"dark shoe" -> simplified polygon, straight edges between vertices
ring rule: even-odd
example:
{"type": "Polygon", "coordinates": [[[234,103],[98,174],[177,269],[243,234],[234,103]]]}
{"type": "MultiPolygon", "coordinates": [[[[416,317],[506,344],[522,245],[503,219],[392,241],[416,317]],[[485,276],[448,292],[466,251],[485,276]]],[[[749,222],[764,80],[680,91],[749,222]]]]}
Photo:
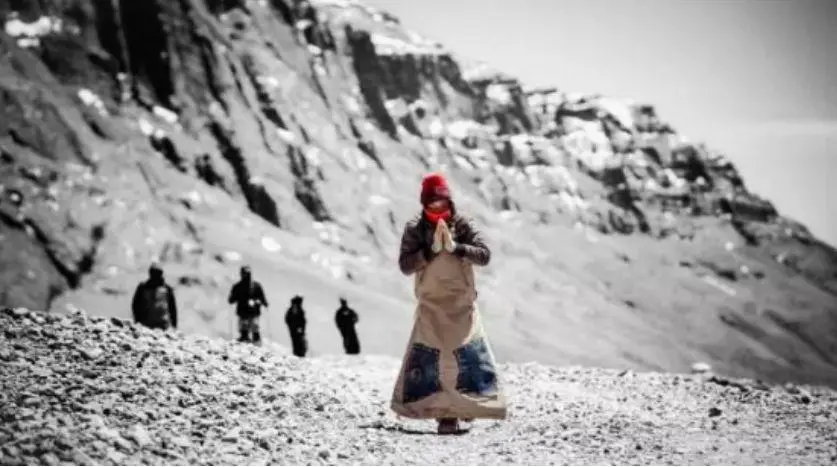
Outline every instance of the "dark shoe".
{"type": "Polygon", "coordinates": [[[260,333],[256,332],[257,333],[253,333],[253,337],[252,342],[256,344],[262,343],[261,342],[261,340],[260,333]]]}
{"type": "Polygon", "coordinates": [[[438,424],[437,433],[440,435],[446,435],[459,434],[463,432],[460,427],[457,419],[453,418],[438,419],[438,424]]]}
{"type": "Polygon", "coordinates": [[[241,333],[239,339],[238,337],[238,342],[242,342],[242,343],[251,341],[250,340],[249,337],[247,333],[241,333]]]}

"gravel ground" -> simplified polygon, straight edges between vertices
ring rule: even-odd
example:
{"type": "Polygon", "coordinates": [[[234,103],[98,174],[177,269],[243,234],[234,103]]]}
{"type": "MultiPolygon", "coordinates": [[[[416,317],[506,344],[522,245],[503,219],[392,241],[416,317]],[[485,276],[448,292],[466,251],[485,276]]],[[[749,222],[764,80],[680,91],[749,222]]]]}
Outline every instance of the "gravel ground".
{"type": "Polygon", "coordinates": [[[825,464],[837,462],[837,392],[820,387],[772,386],[708,375],[696,376],[579,368],[555,368],[534,364],[500,366],[511,406],[510,418],[503,422],[477,421],[465,436],[437,437],[432,422],[399,420],[386,407],[399,362],[393,358],[369,356],[296,359],[278,346],[253,347],[217,340],[147,330],[118,319],[88,316],[82,312],[64,316],[10,308],[0,313],[3,337],[0,341],[0,401],[2,464],[359,464],[825,464]]]}

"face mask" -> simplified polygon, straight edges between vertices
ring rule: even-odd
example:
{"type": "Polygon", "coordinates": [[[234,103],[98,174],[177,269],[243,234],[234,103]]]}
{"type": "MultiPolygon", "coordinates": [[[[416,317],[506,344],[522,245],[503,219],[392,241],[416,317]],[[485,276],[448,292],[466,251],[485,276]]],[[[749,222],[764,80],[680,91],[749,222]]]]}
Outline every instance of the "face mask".
{"type": "Polygon", "coordinates": [[[433,225],[437,224],[441,220],[448,221],[451,216],[451,212],[449,208],[443,211],[433,211],[426,208],[424,212],[427,218],[433,225]]]}

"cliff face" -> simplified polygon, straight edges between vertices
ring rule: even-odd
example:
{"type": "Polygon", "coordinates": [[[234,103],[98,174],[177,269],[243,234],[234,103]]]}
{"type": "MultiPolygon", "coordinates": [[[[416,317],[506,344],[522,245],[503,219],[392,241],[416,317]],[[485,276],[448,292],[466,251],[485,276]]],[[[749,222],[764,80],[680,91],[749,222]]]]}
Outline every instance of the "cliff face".
{"type": "Polygon", "coordinates": [[[702,360],[725,372],[768,379],[837,384],[837,253],[748,189],[732,163],[706,146],[686,141],[649,105],[552,89],[530,89],[511,76],[465,60],[444,47],[418,35],[387,14],[350,1],[92,0],[0,1],[5,33],[0,34],[0,262],[0,303],[61,312],[73,306],[121,317],[129,316],[130,295],[152,259],[160,260],[177,292],[184,330],[229,337],[233,318],[224,300],[241,264],[251,264],[271,300],[267,338],[287,342],[280,314],[291,295],[304,295],[314,353],[340,352],[332,314],[342,293],[361,314],[360,336],[366,352],[400,355],[412,320],[412,285],[394,267],[402,225],[418,208],[418,183],[424,171],[441,169],[449,176],[459,205],[483,225],[494,252],[494,263],[480,272],[480,305],[500,360],[680,370],[702,360]]]}

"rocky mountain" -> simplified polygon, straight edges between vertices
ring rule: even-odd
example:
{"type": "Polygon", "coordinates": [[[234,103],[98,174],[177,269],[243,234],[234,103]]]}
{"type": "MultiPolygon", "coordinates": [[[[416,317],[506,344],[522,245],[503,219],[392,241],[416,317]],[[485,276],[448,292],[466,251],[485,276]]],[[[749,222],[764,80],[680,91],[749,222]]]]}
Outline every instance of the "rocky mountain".
{"type": "Polygon", "coordinates": [[[76,308],[127,319],[131,294],[152,260],[160,260],[178,296],[181,330],[206,336],[231,337],[233,317],[225,298],[241,264],[249,264],[269,295],[266,338],[287,345],[282,313],[292,295],[304,295],[313,354],[342,352],[332,317],[342,294],[360,314],[359,332],[364,353],[401,356],[413,316],[412,281],[398,274],[395,263],[403,223],[417,212],[420,175],[435,169],[447,174],[459,205],[483,226],[495,255],[491,265],[479,272],[480,304],[499,361],[679,371],[703,361],[722,373],[770,380],[837,385],[837,253],[748,189],[732,162],[706,145],[687,141],[649,104],[555,89],[531,89],[514,77],[467,58],[419,34],[389,14],[350,0],[147,0],[0,0],[4,29],[0,36],[0,304],[61,312],[76,308]]]}
{"type": "Polygon", "coordinates": [[[381,356],[297,358],[277,351],[181,333],[151,331],[123,320],[76,313],[64,315],[7,309],[0,312],[3,338],[0,342],[0,419],[0,464],[5,465],[265,465],[328,465],[453,464],[457,465],[648,464],[719,464],[824,465],[837,461],[837,392],[820,387],[772,386],[709,375],[679,375],[567,367],[559,369],[538,364],[507,364],[500,367],[511,402],[508,421],[476,421],[469,434],[451,437],[421,436],[435,433],[431,422],[397,420],[387,406],[400,360],[381,356]]]}

